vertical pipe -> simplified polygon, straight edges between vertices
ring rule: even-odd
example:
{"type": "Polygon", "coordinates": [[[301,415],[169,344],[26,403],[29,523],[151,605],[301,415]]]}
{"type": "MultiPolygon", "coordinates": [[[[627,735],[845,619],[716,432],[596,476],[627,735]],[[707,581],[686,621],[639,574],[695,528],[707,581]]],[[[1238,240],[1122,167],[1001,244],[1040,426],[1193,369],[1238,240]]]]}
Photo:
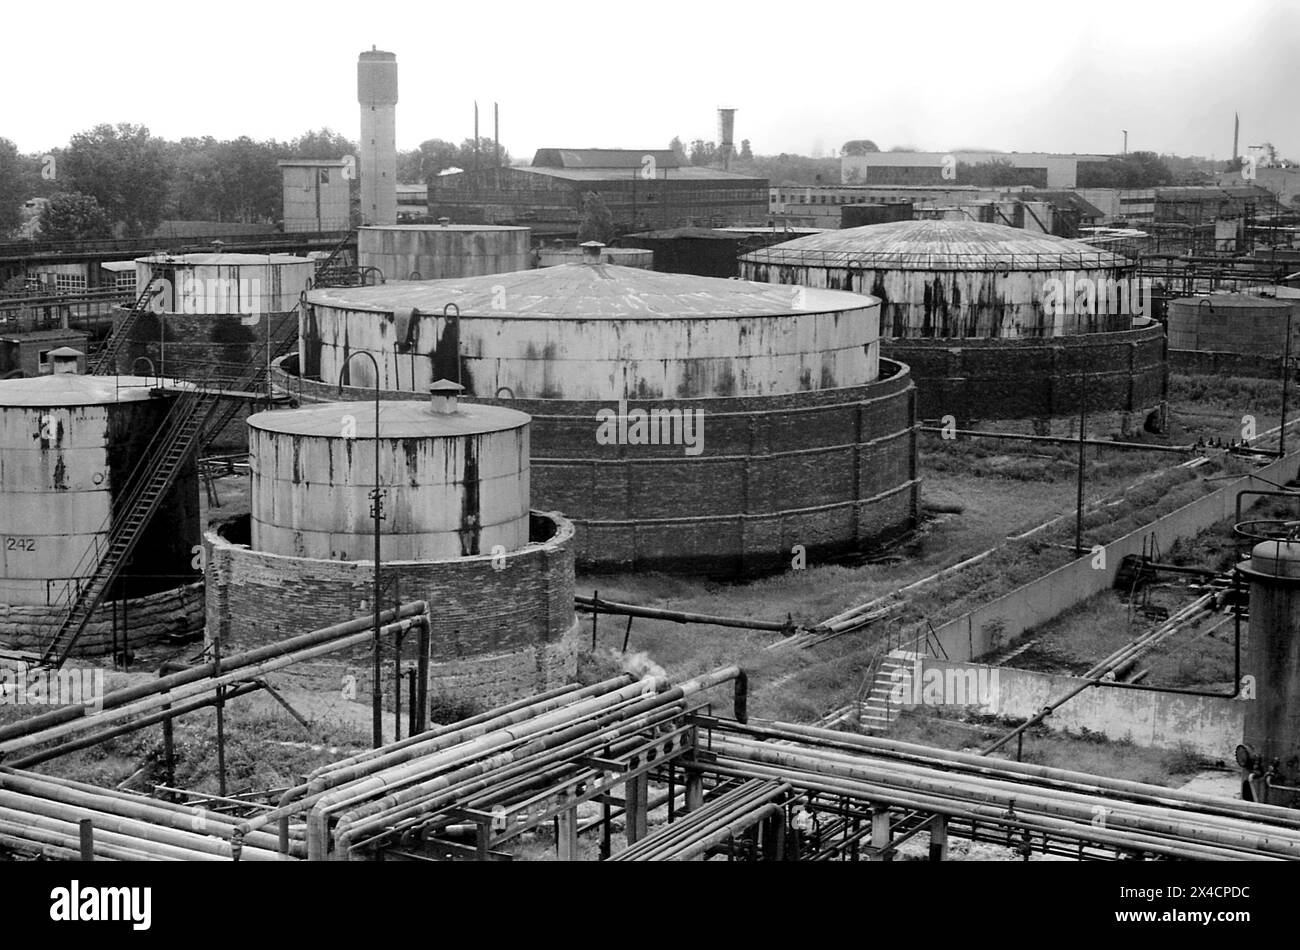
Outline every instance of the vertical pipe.
{"type": "Polygon", "coordinates": [[[431,623],[427,622],[420,625],[418,640],[419,655],[417,659],[418,685],[418,706],[416,723],[417,729],[411,734],[418,734],[426,731],[429,710],[428,695],[430,639],[431,623]]]}
{"type": "Polygon", "coordinates": [[[1078,452],[1076,531],[1076,541],[1075,546],[1076,554],[1082,555],[1083,551],[1082,541],[1083,523],[1085,456],[1086,401],[1087,397],[1087,371],[1086,366],[1081,374],[1079,431],[1078,452]]]}
{"type": "MultiPolygon", "coordinates": [[[[226,780],[224,710],[224,687],[218,686],[216,692],[217,701],[216,705],[217,733],[218,772],[219,794],[225,796],[227,792],[226,780]]],[[[219,637],[213,640],[214,656],[213,678],[221,676],[221,642],[219,637]]]]}
{"type": "Polygon", "coordinates": [[[647,829],[648,776],[644,774],[628,779],[625,783],[625,831],[628,845],[632,845],[645,836],[647,829]]]}
{"type": "Polygon", "coordinates": [[[419,705],[417,675],[415,668],[407,671],[408,681],[409,702],[408,719],[408,734],[413,736],[419,733],[419,725],[417,721],[419,705]]]}
{"type": "Polygon", "coordinates": [[[394,672],[395,695],[394,718],[394,741],[401,740],[402,698],[402,678],[401,663],[402,633],[398,632],[395,641],[394,672]]]}
{"type": "Polygon", "coordinates": [[[578,860],[577,852],[578,846],[578,824],[576,808],[569,808],[559,815],[557,821],[557,860],[566,862],[578,860]]]}
{"type": "Polygon", "coordinates": [[[878,807],[872,809],[872,843],[873,851],[871,861],[885,861],[889,860],[886,850],[891,842],[890,813],[888,808],[878,807]]]}
{"type": "Polygon", "coordinates": [[[374,472],[373,525],[374,537],[373,604],[372,711],[372,739],[374,748],[378,748],[383,744],[382,725],[381,668],[380,576],[381,551],[380,524],[382,516],[382,501],[380,491],[380,403],[379,372],[377,360],[371,354],[370,359],[375,363],[375,393],[374,472]]]}
{"type": "Polygon", "coordinates": [[[1287,316],[1285,351],[1282,370],[1283,382],[1281,409],[1281,426],[1279,430],[1279,457],[1285,456],[1286,427],[1289,390],[1291,348],[1292,318],[1292,312],[1289,308],[1287,316]]]}
{"type": "Polygon", "coordinates": [[[947,859],[948,847],[948,823],[947,816],[939,814],[930,818],[930,834],[929,861],[942,861],[947,859]]]}
{"type": "Polygon", "coordinates": [[[80,861],[94,861],[93,824],[92,819],[80,819],[79,825],[80,861]]]}

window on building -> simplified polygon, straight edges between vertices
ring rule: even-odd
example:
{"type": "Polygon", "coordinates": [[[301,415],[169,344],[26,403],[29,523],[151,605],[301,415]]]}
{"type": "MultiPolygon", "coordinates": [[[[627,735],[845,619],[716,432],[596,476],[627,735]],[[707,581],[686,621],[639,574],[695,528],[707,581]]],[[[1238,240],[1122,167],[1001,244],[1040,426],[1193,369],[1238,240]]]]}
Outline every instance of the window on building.
{"type": "Polygon", "coordinates": [[[52,368],[49,358],[49,354],[51,350],[38,350],[38,372],[41,374],[51,374],[52,368]]]}
{"type": "Polygon", "coordinates": [[[56,292],[63,293],[69,292],[84,291],[87,286],[87,281],[85,275],[58,273],[54,275],[56,292]]]}

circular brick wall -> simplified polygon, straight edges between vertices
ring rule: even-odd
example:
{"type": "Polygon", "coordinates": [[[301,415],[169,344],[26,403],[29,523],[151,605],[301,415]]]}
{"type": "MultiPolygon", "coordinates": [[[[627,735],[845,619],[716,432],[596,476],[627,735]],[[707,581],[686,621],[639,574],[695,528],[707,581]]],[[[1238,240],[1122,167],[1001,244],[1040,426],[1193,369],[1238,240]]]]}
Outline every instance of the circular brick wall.
{"type": "MultiPolygon", "coordinates": [[[[532,512],[529,546],[494,558],[491,554],[442,560],[383,562],[382,579],[390,599],[403,602],[423,600],[429,603],[431,632],[429,696],[471,701],[484,707],[503,703],[571,681],[576,673],[579,622],[574,611],[573,525],[557,513],[532,512]]],[[[223,655],[243,651],[369,614],[373,579],[373,562],[298,558],[253,551],[247,545],[247,517],[226,522],[205,531],[207,583],[208,638],[221,640],[223,655]]],[[[294,681],[320,690],[342,690],[352,681],[358,703],[370,695],[371,657],[369,644],[289,667],[284,673],[294,681]]],[[[404,666],[414,664],[418,639],[413,633],[403,639],[404,666]]],[[[385,644],[383,690],[392,690],[392,644],[385,644]]]]}
{"type": "Polygon", "coordinates": [[[932,421],[951,414],[962,425],[974,420],[1049,418],[1079,412],[1082,373],[1087,372],[1087,405],[1090,411],[1113,411],[1135,415],[1158,409],[1167,399],[1167,368],[1164,326],[1157,323],[1136,329],[1061,337],[1007,340],[993,339],[897,339],[882,342],[884,354],[909,364],[916,379],[919,417],[932,421]]]}
{"type": "MultiPolygon", "coordinates": [[[[762,397],[628,400],[628,410],[702,412],[704,438],[699,454],[686,455],[683,445],[599,444],[597,412],[611,410],[610,402],[554,399],[471,400],[519,409],[532,417],[532,497],[537,504],[563,512],[576,525],[576,561],[583,570],[664,570],[724,575],[759,574],[788,568],[794,546],[801,545],[809,562],[864,549],[912,530],[917,524],[919,483],[916,464],[915,387],[906,366],[881,359],[879,380],[866,385],[762,397]]],[[[273,384],[305,402],[339,399],[337,387],[298,378],[294,355],[273,367],[273,384]]],[[[345,399],[372,398],[373,391],[345,386],[345,399]]],[[[384,398],[410,398],[410,393],[386,392],[384,398]]]]}

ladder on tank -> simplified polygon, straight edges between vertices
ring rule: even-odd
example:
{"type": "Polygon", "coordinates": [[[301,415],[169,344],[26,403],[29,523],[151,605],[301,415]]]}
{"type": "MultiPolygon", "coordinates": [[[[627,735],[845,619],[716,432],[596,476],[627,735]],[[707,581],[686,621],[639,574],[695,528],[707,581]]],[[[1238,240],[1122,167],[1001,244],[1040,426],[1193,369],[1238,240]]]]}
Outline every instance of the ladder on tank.
{"type": "Polygon", "coordinates": [[[157,284],[162,278],[158,275],[153,275],[147,282],[124,317],[113,328],[90,366],[89,373],[93,375],[115,374],[116,368],[117,356],[142,314],[150,310],[150,305],[154,297],[163,292],[163,286],[157,284]]]}
{"type": "Polygon", "coordinates": [[[180,471],[192,455],[205,426],[222,397],[218,389],[210,387],[188,387],[179,395],[132,473],[123,496],[125,500],[108,525],[108,541],[103,547],[96,541],[73,571],[65,589],[65,608],[53,635],[42,653],[39,666],[51,669],[60,668],[85,630],[96,610],[120,575],[180,471]]]}

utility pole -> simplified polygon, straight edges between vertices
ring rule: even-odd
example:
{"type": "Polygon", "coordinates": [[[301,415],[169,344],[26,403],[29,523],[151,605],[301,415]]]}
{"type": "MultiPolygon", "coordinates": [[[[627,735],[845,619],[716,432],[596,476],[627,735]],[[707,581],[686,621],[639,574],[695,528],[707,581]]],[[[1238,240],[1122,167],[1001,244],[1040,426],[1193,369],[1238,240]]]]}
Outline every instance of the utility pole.
{"type": "Polygon", "coordinates": [[[1078,447],[1076,534],[1075,550],[1079,555],[1083,554],[1082,534],[1083,530],[1084,491],[1085,469],[1085,448],[1087,381],[1087,369],[1086,364],[1080,375],[1080,403],[1078,447]]]}
{"type": "Polygon", "coordinates": [[[374,415],[375,427],[373,437],[374,467],[374,485],[369,494],[372,504],[374,557],[372,603],[373,617],[372,672],[372,730],[373,748],[379,748],[383,743],[382,720],[381,622],[381,523],[384,519],[383,500],[386,493],[380,486],[380,373],[376,358],[369,351],[354,351],[341,368],[338,384],[341,393],[344,375],[351,359],[357,356],[364,356],[370,360],[374,369],[374,415]]]}

